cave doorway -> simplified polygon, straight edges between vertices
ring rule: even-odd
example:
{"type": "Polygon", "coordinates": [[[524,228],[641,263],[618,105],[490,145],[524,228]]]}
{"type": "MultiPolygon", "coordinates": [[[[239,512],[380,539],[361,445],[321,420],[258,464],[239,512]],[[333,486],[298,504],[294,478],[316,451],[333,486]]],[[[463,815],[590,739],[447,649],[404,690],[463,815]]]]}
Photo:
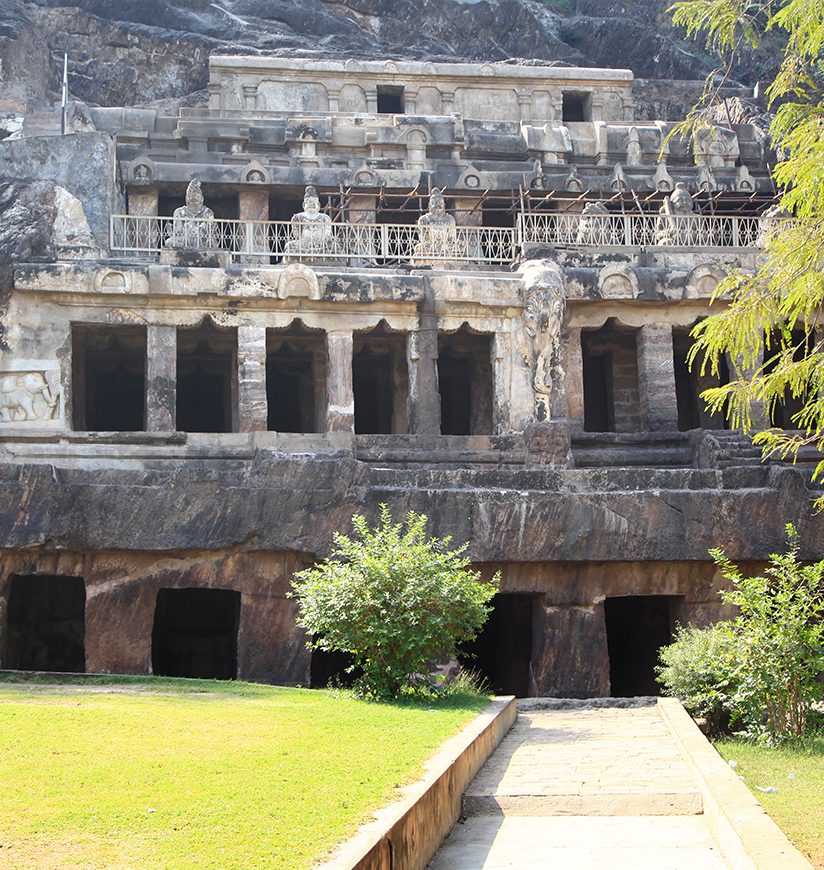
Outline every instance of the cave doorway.
{"type": "Polygon", "coordinates": [[[192,328],[179,327],[177,335],[177,409],[176,426],[179,431],[197,433],[229,433],[237,430],[237,334],[235,328],[221,329],[207,321],[203,326],[192,328]]]}
{"type": "Polygon", "coordinates": [[[438,380],[441,403],[441,435],[491,435],[493,428],[493,375],[491,357],[491,336],[487,334],[476,334],[463,328],[455,333],[440,335],[438,341],[438,380]]]}
{"type": "Polygon", "coordinates": [[[308,330],[299,322],[285,329],[267,329],[266,389],[267,393],[267,428],[271,431],[290,433],[310,433],[322,431],[325,411],[326,367],[324,333],[320,330],[308,330]]]}
{"type": "Polygon", "coordinates": [[[529,594],[509,593],[498,593],[492,600],[492,611],[487,622],[478,636],[473,642],[464,645],[459,661],[465,667],[478,673],[486,679],[495,694],[509,694],[525,698],[530,692],[534,596],[529,594]]]}
{"type": "Polygon", "coordinates": [[[85,603],[86,597],[84,581],[81,577],[41,575],[13,575],[10,581],[4,667],[14,670],[65,672],[85,673],[85,603]]]}
{"type": "Polygon", "coordinates": [[[241,599],[240,592],[234,590],[188,587],[160,589],[157,594],[152,639],[152,670],[155,675],[210,679],[235,679],[237,675],[237,641],[241,599]]]}
{"type": "Polygon", "coordinates": [[[354,334],[352,372],[353,380],[355,432],[359,434],[405,434],[408,430],[407,404],[408,400],[408,379],[406,355],[406,334],[393,332],[383,322],[369,332],[358,332],[354,334]]]}
{"type": "Polygon", "coordinates": [[[710,413],[700,394],[708,389],[729,383],[729,372],[726,358],[722,357],[719,362],[719,375],[713,375],[708,366],[702,373],[702,359],[698,356],[690,366],[689,357],[694,341],[690,334],[692,327],[674,327],[673,332],[673,356],[679,431],[687,431],[694,428],[717,429],[728,428],[728,423],[723,413],[710,413]]]}
{"type": "Polygon", "coordinates": [[[623,596],[606,598],[604,605],[610,672],[611,697],[655,696],[661,692],[654,675],[660,648],[672,642],[674,603],[679,602],[680,598],[673,596],[623,596]]]}
{"type": "Polygon", "coordinates": [[[140,431],[145,428],[145,377],[147,346],[146,328],[138,326],[105,327],[76,324],[72,328],[72,383],[74,428],[78,431],[98,431],[115,432],[140,431]]]}
{"type": "Polygon", "coordinates": [[[596,330],[582,329],[581,334],[584,404],[584,430],[590,432],[638,432],[641,427],[640,399],[636,334],[636,329],[624,327],[611,318],[604,326],[596,330]]]}
{"type": "Polygon", "coordinates": [[[351,653],[340,651],[313,650],[311,657],[310,672],[310,688],[341,687],[351,687],[362,672],[359,668],[347,674],[347,669],[353,665],[354,659],[351,653]]]}

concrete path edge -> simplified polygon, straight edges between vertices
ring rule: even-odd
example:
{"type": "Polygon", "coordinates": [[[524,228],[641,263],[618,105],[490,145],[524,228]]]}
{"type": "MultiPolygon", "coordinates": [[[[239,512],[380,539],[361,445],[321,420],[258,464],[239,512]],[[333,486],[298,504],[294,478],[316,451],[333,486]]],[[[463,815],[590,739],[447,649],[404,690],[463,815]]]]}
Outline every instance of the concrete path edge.
{"type": "Polygon", "coordinates": [[[516,716],[516,702],[513,696],[496,697],[487,707],[456,735],[445,742],[437,752],[426,764],[424,778],[399,790],[402,797],[376,812],[374,820],[363,825],[354,836],[340,845],[326,862],[320,865],[320,870],[424,870],[460,816],[463,792],[514,723],[516,716]]]}
{"type": "Polygon", "coordinates": [[[702,733],[678,700],[674,698],[658,698],[659,712],[694,773],[703,796],[704,814],[725,859],[734,870],[811,870],[812,865],[792,843],[702,733]]]}

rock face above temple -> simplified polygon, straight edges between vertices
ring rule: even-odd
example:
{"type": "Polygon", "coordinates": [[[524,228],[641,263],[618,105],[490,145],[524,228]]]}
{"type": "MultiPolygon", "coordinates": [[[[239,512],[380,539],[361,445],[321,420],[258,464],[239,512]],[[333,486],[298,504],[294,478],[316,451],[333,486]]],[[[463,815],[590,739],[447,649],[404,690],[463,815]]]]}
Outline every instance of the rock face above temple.
{"type": "MultiPolygon", "coordinates": [[[[655,79],[698,79],[709,69],[706,61],[670,27],[665,11],[670,0],[472,0],[391,0],[345,0],[336,4],[314,0],[105,0],[0,0],[0,89],[10,81],[25,81],[32,105],[52,100],[58,92],[63,50],[70,50],[72,96],[95,105],[134,105],[193,94],[206,87],[208,58],[211,53],[250,53],[259,50],[274,54],[311,53],[365,58],[386,57],[452,61],[500,61],[518,58],[583,66],[631,68],[637,77],[655,79]]],[[[766,75],[772,62],[769,55],[748,54],[735,72],[740,83],[751,85],[757,75],[766,75]]],[[[672,93],[667,93],[668,114],[680,110],[672,93]]],[[[682,102],[687,106],[695,94],[690,90],[682,102]]]]}

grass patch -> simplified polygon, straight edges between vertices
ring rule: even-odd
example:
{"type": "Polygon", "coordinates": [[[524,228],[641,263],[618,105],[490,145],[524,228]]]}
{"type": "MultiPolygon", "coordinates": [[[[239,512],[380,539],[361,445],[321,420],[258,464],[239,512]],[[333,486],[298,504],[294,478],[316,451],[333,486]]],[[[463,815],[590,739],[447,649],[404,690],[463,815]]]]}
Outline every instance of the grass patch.
{"type": "Polygon", "coordinates": [[[824,868],[824,829],[821,824],[824,817],[824,732],[782,744],[772,748],[736,740],[718,741],[713,745],[727,761],[736,761],[736,770],[769,814],[793,842],[808,858],[816,868],[824,868]],[[763,793],[757,789],[773,786],[779,790],[774,793],[763,793]]]}
{"type": "Polygon", "coordinates": [[[488,702],[486,698],[466,694],[428,703],[369,703],[342,692],[290,689],[235,682],[103,677],[52,681],[0,682],[0,865],[26,867],[308,867],[392,797],[394,787],[419,777],[424,761],[488,702]]]}

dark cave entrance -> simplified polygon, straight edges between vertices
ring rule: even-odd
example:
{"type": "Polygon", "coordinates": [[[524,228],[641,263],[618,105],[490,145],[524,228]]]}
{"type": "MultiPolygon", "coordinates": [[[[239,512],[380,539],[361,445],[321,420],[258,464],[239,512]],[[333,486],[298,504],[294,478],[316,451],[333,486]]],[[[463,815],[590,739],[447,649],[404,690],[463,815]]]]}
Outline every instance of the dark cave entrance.
{"type": "Polygon", "coordinates": [[[11,577],[8,604],[8,615],[4,666],[9,669],[22,670],[85,673],[85,603],[86,597],[84,580],[78,577],[29,575],[11,577]]]}
{"type": "Polygon", "coordinates": [[[619,324],[612,318],[598,330],[581,330],[584,404],[584,430],[590,432],[635,432],[640,430],[640,399],[638,373],[636,330],[619,324]]]}
{"type": "Polygon", "coordinates": [[[680,599],[672,596],[628,596],[607,598],[604,605],[610,672],[611,697],[657,696],[660,692],[655,673],[660,648],[672,642],[672,605],[680,599]]]}
{"type": "Polygon", "coordinates": [[[351,686],[361,673],[360,669],[346,674],[347,669],[354,663],[354,657],[349,653],[341,651],[334,651],[314,650],[311,657],[310,672],[310,688],[324,688],[330,685],[347,687],[351,686]]]}
{"type": "Polygon", "coordinates": [[[310,433],[320,431],[323,423],[326,381],[325,341],[323,332],[316,330],[308,330],[299,322],[286,329],[267,329],[267,352],[266,375],[267,403],[267,430],[288,433],[310,433]]]}
{"type": "Polygon", "coordinates": [[[72,385],[74,397],[74,428],[79,431],[98,431],[115,432],[140,431],[144,429],[145,390],[145,376],[147,340],[145,327],[106,327],[74,325],[72,329],[72,385]]]}
{"type": "Polygon", "coordinates": [[[240,610],[240,592],[224,589],[186,588],[178,589],[165,588],[158,591],[152,637],[152,669],[154,674],[166,676],[214,679],[235,679],[237,675],[237,640],[240,610]]]}
{"type": "Polygon", "coordinates": [[[530,688],[530,672],[532,652],[532,628],[534,596],[528,594],[499,593],[492,599],[493,609],[487,622],[475,641],[465,645],[459,659],[462,666],[477,672],[488,681],[494,694],[510,694],[519,697],[528,697],[530,688]]]}
{"type": "Polygon", "coordinates": [[[408,382],[406,352],[406,335],[391,331],[384,322],[369,332],[356,332],[354,336],[352,369],[354,401],[355,433],[360,434],[403,434],[408,430],[407,414],[408,382]]]}
{"type": "Polygon", "coordinates": [[[224,433],[236,431],[237,366],[237,338],[235,329],[220,329],[208,323],[198,328],[178,328],[177,367],[177,431],[197,433],[224,433]]]}
{"type": "Polygon", "coordinates": [[[471,333],[463,328],[456,333],[440,335],[437,366],[441,408],[441,435],[491,435],[493,427],[493,376],[491,358],[491,335],[471,333]]]}

